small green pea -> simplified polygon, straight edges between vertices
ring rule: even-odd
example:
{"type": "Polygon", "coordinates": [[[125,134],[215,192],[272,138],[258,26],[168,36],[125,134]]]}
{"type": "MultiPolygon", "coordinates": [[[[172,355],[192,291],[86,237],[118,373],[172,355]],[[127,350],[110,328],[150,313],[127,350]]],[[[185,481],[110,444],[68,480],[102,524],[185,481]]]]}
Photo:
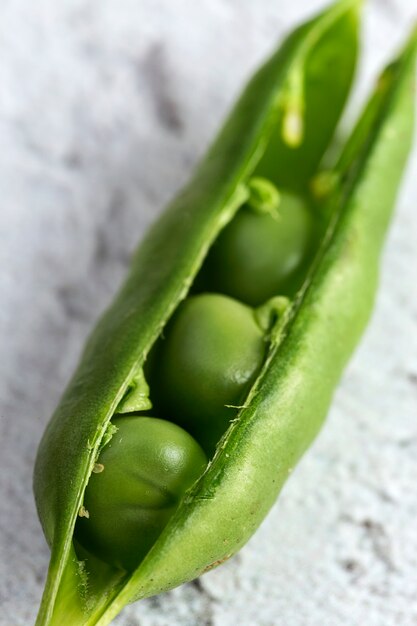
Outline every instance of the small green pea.
{"type": "Polygon", "coordinates": [[[202,473],[207,462],[204,452],[193,438],[177,425],[157,418],[136,416],[124,416],[111,420],[117,430],[110,442],[102,451],[98,460],[99,473],[92,473],[85,493],[84,506],[88,516],[77,519],[76,535],[82,545],[104,561],[127,570],[134,569],[156,540],[180,502],[185,492],[202,473]]]}
{"type": "Polygon", "coordinates": [[[231,222],[224,229],[214,244],[204,265],[199,283],[208,289],[226,294],[252,306],[258,306],[275,295],[293,296],[301,285],[313,249],[314,231],[314,221],[311,209],[301,197],[282,191],[277,211],[265,212],[246,206],[242,207],[231,222]]]}
{"type": "Polygon", "coordinates": [[[257,323],[253,309],[231,298],[217,294],[201,294],[189,298],[183,303],[165,333],[165,338],[161,344],[151,384],[156,406],[188,430],[210,454],[236,413],[235,409],[229,406],[241,403],[260,369],[264,359],[266,343],[263,331],[257,323]]]}

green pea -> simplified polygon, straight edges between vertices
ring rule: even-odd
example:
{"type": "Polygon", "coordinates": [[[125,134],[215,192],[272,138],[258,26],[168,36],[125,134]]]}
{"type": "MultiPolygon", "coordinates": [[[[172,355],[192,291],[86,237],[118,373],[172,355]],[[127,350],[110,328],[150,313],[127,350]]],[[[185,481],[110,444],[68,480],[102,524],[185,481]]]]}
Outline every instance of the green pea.
{"type": "Polygon", "coordinates": [[[155,394],[155,403],[197,438],[206,450],[211,453],[219,439],[227,428],[236,411],[231,405],[240,405],[263,362],[266,344],[263,331],[258,324],[253,310],[237,301],[219,294],[203,294],[188,298],[183,304],[165,333],[150,388],[155,394]]]}
{"type": "Polygon", "coordinates": [[[91,475],[85,494],[84,505],[88,517],[79,518],[76,530],[77,538],[83,546],[105,562],[127,570],[133,570],[154,543],[180,502],[185,492],[202,473],[207,462],[203,451],[194,439],[180,427],[167,421],[150,417],[125,416],[116,418],[112,422],[118,429],[107,446],[102,451],[96,466],[100,471],[91,475]]]}
{"type": "Polygon", "coordinates": [[[203,281],[206,280],[208,288],[226,294],[252,306],[257,306],[275,295],[293,295],[301,285],[312,253],[315,232],[312,211],[301,197],[288,193],[281,193],[277,211],[263,212],[248,206],[243,207],[221,233],[211,249],[203,269],[203,281]]]}

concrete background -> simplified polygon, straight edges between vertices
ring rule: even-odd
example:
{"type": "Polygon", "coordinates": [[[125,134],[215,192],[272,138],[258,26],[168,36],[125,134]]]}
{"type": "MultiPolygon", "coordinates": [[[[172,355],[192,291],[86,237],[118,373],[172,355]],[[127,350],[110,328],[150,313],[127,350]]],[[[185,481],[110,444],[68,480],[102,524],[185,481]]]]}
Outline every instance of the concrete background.
{"type": "MultiPolygon", "coordinates": [[[[0,374],[1,480],[0,561],[0,626],[26,626],[34,622],[49,556],[36,515],[31,488],[31,475],[38,440],[74,366],[87,333],[115,291],[125,271],[131,250],[146,228],[188,176],[247,77],[287,29],[322,5],[322,0],[258,1],[84,0],[2,0],[0,30],[0,374]]],[[[242,626],[408,626],[417,625],[417,438],[416,405],[417,380],[416,325],[417,152],[413,154],[383,260],[381,288],[373,321],[340,386],[325,429],[294,474],[265,523],[237,557],[199,581],[127,608],[115,622],[120,626],[227,626],[238,622],[242,626]]],[[[366,10],[364,61],[355,100],[360,101],[371,77],[405,34],[416,11],[414,0],[370,0],[366,10]]]]}

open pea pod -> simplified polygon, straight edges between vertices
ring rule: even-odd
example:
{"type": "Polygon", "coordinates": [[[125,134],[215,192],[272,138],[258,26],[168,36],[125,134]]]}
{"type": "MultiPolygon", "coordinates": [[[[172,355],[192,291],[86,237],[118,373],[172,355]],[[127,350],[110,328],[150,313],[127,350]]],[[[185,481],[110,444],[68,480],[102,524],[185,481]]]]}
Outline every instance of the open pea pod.
{"type": "Polygon", "coordinates": [[[320,161],[331,140],[349,90],[355,66],[357,44],[358,2],[343,0],[295,31],[251,80],[212,147],[190,181],[150,231],[135,255],[127,280],[89,338],[78,367],[41,440],[35,467],[34,486],[38,511],[51,551],[51,561],[37,623],[43,626],[108,624],[127,603],[156,594],[192,579],[230,557],[249,539],[268,511],[293,467],[319,430],[338,379],[368,320],[374,297],[379,254],[411,142],[413,113],[415,34],[396,62],[384,72],[367,108],[330,175],[318,174],[320,161]],[[207,468],[187,492],[146,556],[130,571],[106,563],[80,546],[73,536],[78,515],[87,515],[83,498],[93,471],[100,470],[99,457],[114,433],[113,416],[150,410],[149,390],[143,374],[144,361],[173,313],[188,293],[212,243],[250,196],[252,177],[266,177],[278,186],[308,194],[308,189],[320,190],[320,201],[329,217],[326,231],[295,298],[285,307],[282,298],[270,318],[266,358],[238,413],[220,441],[207,468]],[[329,187],[310,183],[312,177],[333,182],[329,187]]]}

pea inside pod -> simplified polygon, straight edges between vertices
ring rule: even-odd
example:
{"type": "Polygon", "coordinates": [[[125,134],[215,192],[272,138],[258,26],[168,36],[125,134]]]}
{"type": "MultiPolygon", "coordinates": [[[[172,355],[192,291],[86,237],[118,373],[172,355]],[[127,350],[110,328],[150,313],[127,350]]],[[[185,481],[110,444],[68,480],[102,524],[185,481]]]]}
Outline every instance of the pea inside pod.
{"type": "Polygon", "coordinates": [[[116,431],[99,456],[95,471],[91,475],[84,497],[84,515],[77,521],[76,536],[83,546],[105,562],[122,569],[133,570],[152,546],[179,504],[185,492],[197,479],[205,469],[208,460],[201,448],[189,434],[175,424],[152,417],[140,416],[123,416],[112,419],[116,431]]]}
{"type": "Polygon", "coordinates": [[[319,239],[319,230],[315,222],[313,209],[302,196],[291,192],[281,191],[275,203],[267,207],[248,204],[239,210],[236,216],[222,232],[213,245],[202,271],[208,288],[226,294],[252,306],[258,306],[277,294],[293,296],[301,286],[307,269],[317,247],[319,239]]]}
{"type": "Polygon", "coordinates": [[[229,297],[211,293],[191,296],[183,303],[165,332],[151,377],[151,396],[158,412],[168,415],[192,434],[211,456],[214,452],[216,445],[236,414],[238,406],[243,402],[250,387],[264,362],[267,346],[265,331],[260,325],[253,309],[229,297]]]}

